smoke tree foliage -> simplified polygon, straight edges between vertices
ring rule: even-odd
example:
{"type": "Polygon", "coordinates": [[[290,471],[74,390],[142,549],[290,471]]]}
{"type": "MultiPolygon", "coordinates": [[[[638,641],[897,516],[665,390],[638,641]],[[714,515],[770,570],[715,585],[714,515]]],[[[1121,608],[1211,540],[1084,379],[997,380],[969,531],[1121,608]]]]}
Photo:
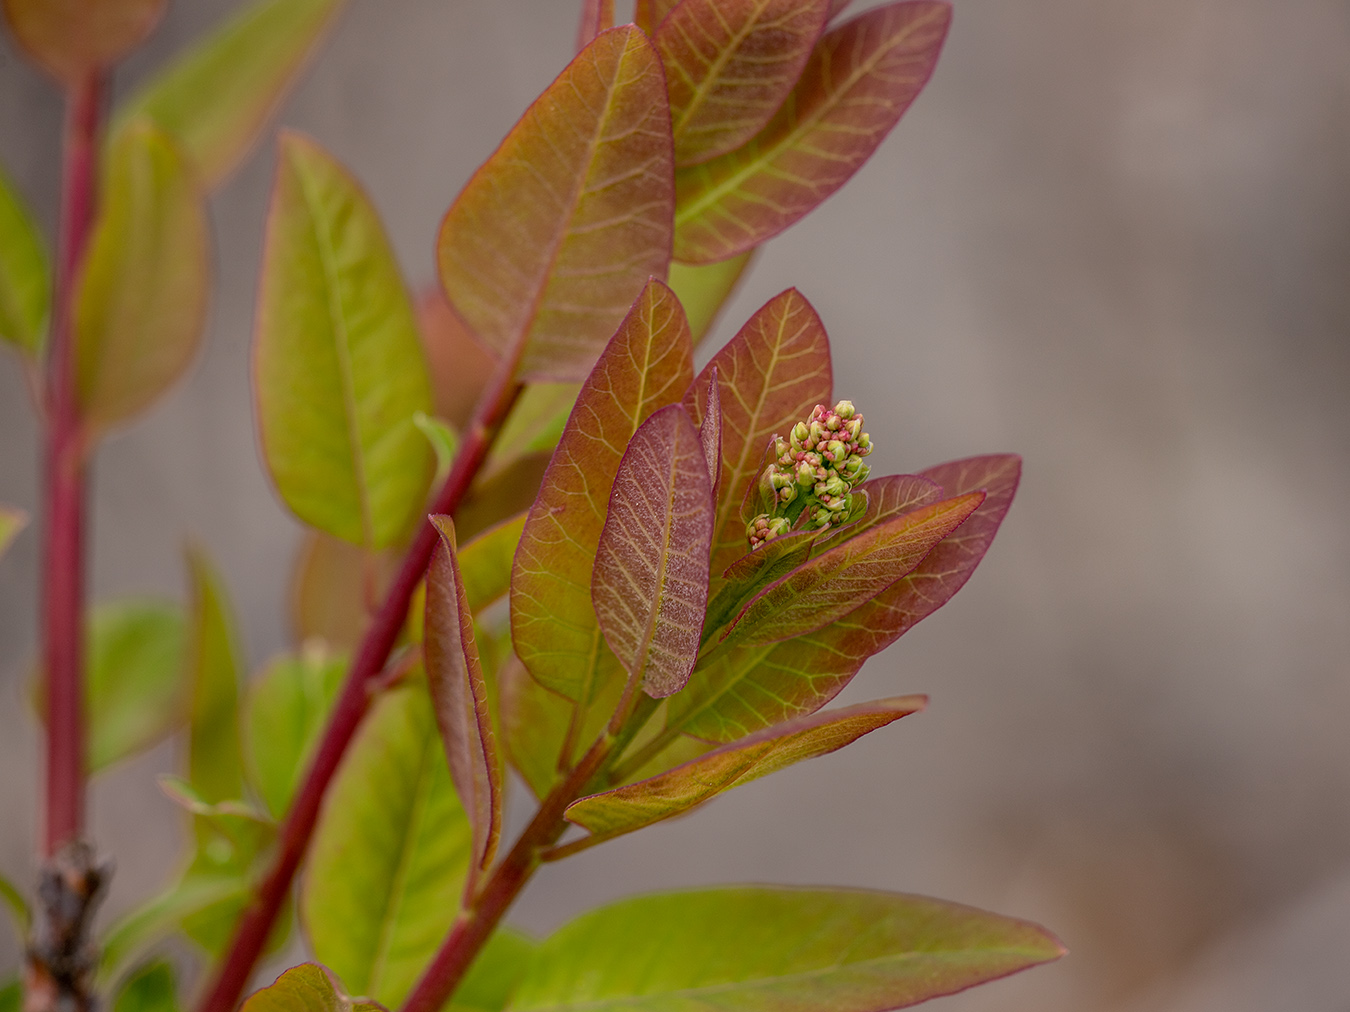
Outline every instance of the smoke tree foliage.
{"type": "MultiPolygon", "coordinates": [[[[435,252],[440,293],[411,298],[376,211],[358,182],[316,139],[282,131],[264,243],[251,377],[261,453],[280,500],[308,530],[291,575],[295,648],[246,676],[225,585],[200,549],[188,555],[189,604],[142,598],[81,604],[80,477],[103,435],[136,419],[182,374],[197,352],[211,280],[208,197],[262,136],[270,116],[339,13],[343,0],[253,0],[102,120],[108,70],[152,29],[164,0],[3,0],[12,36],[70,99],[60,257],[54,268],[18,193],[0,178],[0,333],[28,369],[48,426],[43,682],[36,695],[48,730],[47,849],[39,890],[2,882],[28,953],[25,971],[0,991],[0,1009],[89,1007],[98,994],[110,1009],[278,1012],[391,1009],[871,1012],[906,1007],[1057,958],[1062,946],[1037,925],[939,900],[860,889],[725,887],[641,895],[589,911],[543,940],[503,926],[503,915],[539,866],[691,810],[740,784],[841,748],[924,708],[922,695],[828,708],[864,662],[945,603],[972,575],[1010,506],[1021,465],[1011,454],[967,458],[908,475],[872,476],[863,410],[835,392],[826,326],[796,288],[772,298],[697,372],[694,351],[758,247],[813,210],[868,159],[930,78],[952,13],[945,0],[898,0],[848,17],[840,0],[637,0],[635,25],[612,26],[613,3],[584,2],[576,55],[476,171],[444,216],[435,252]],[[186,763],[160,785],[191,821],[190,849],[172,886],[92,937],[89,918],[107,870],[82,830],[83,779],[180,732],[186,763]],[[249,996],[258,959],[299,931],[312,958],[249,996]],[[505,792],[533,793],[537,813],[515,840],[502,829],[505,792]],[[164,946],[186,938],[202,953],[204,970],[190,988],[164,946]]],[[[27,522],[20,511],[0,507],[0,552],[27,522]]]]}

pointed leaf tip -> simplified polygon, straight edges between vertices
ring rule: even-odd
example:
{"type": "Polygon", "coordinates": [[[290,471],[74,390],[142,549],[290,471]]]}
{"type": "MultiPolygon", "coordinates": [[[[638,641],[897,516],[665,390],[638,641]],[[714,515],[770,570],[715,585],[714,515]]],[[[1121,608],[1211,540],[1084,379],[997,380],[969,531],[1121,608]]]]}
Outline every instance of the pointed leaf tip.
{"type": "Polygon", "coordinates": [[[329,971],[317,964],[308,963],[290,968],[282,973],[273,984],[254,993],[241,1005],[240,1012],[387,1012],[384,1006],[376,1002],[347,997],[329,971]]]}
{"type": "Polygon", "coordinates": [[[612,489],[607,516],[597,548],[591,586],[596,615],[610,648],[648,694],[659,699],[677,692],[687,682],[697,656],[707,596],[712,516],[711,486],[704,446],[685,409],[674,403],[654,413],[635,433],[620,463],[612,489]]]}

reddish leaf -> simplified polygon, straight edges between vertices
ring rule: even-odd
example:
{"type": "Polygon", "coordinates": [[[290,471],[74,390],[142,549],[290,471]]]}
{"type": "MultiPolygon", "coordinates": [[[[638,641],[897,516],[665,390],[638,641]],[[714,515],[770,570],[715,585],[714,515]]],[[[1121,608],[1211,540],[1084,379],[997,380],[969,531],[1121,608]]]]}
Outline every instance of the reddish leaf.
{"type": "Polygon", "coordinates": [[[851,4],[853,0],[831,0],[829,15],[831,21],[839,17],[851,4]]]}
{"type": "Polygon", "coordinates": [[[604,642],[590,599],[591,572],[615,475],[628,441],[653,411],[679,400],[692,378],[692,354],[687,323],[677,299],[662,282],[651,280],[640,296],[583,386],[527,520],[514,564],[511,595],[511,622],[517,654],[541,684],[573,700],[587,701],[620,667],[604,642]]]}
{"type": "Polygon", "coordinates": [[[740,613],[725,636],[734,634],[742,644],[772,642],[816,630],[854,610],[916,568],[933,547],[963,523],[985,498],[981,491],[931,505],[894,518],[847,539],[784,576],[758,594],[740,613]]]}
{"type": "Polygon", "coordinates": [[[564,71],[525,114],[486,163],[473,176],[446,215],[439,234],[440,275],[451,304],[480,338],[504,357],[521,356],[520,374],[523,379],[578,379],[584,376],[649,276],[665,277],[669,259],[673,210],[672,152],[667,101],[657,53],[640,31],[629,25],[602,33],[564,71]]]}
{"type": "Polygon", "coordinates": [[[677,166],[701,163],[743,145],[768,123],[792,90],[824,26],[829,0],[684,0],[663,20],[653,39],[665,66],[677,166]]]}
{"type": "Polygon", "coordinates": [[[684,262],[705,263],[722,260],[764,242],[801,218],[847,181],[871,155],[925,85],[934,68],[950,22],[951,8],[942,0],[906,0],[869,11],[825,35],[814,50],[797,86],[768,126],[742,148],[678,173],[675,256],[684,262]]]}
{"type": "Polygon", "coordinates": [[[687,681],[696,660],[707,597],[712,516],[711,484],[700,436],[682,405],[670,405],[654,413],[633,436],[619,466],[597,550],[592,578],[592,597],[597,617],[610,648],[649,695],[659,699],[677,692],[687,681]]]}
{"type": "Polygon", "coordinates": [[[579,53],[597,36],[614,25],[614,0],[582,0],[582,7],[578,29],[576,49],[579,53]]]}
{"type": "Polygon", "coordinates": [[[635,24],[649,36],[654,36],[661,23],[677,5],[680,0],[636,0],[634,18],[635,24]]]}
{"type": "Polygon", "coordinates": [[[462,429],[469,420],[478,397],[491,377],[496,361],[471,334],[468,329],[449,305],[438,286],[422,292],[417,300],[416,311],[432,387],[434,413],[462,429]]]}
{"type": "Polygon", "coordinates": [[[849,538],[854,537],[886,521],[939,501],[944,496],[941,487],[927,478],[915,475],[890,475],[866,481],[858,490],[867,497],[867,507],[855,524],[825,532],[815,545],[817,551],[822,551],[849,538]]]}
{"type": "MultiPolygon", "coordinates": [[[[427,575],[424,649],[425,665],[438,725],[455,787],[473,828],[474,864],[481,871],[491,864],[501,832],[502,773],[489,706],[488,693],[474,636],[473,620],[458,563],[453,522],[446,516],[432,517],[441,538],[427,575]]],[[[466,889],[472,889],[472,874],[466,889]]]]}
{"type": "Polygon", "coordinates": [[[849,682],[867,658],[883,649],[949,600],[971,575],[988,548],[1010,504],[1020,476],[1020,457],[994,454],[945,464],[922,471],[920,475],[940,484],[950,496],[985,490],[987,498],[956,532],[939,544],[914,571],[845,617],[817,631],[777,643],[732,649],[696,672],[686,689],[671,701],[667,725],[670,734],[680,731],[714,741],[730,741],[769,725],[820,709],[849,682]]]}
{"type": "Polygon", "coordinates": [[[651,778],[624,787],[580,799],[567,808],[566,817],[598,837],[611,838],[678,815],[723,792],[796,763],[836,751],[868,733],[925,707],[926,696],[909,696],[868,703],[810,716],[778,725],[709,752],[699,758],[651,778]]]}
{"type": "Polygon", "coordinates": [[[746,537],[739,510],[747,485],[757,476],[766,442],[775,434],[786,433],[795,422],[807,416],[815,404],[831,402],[832,376],[828,337],[814,309],[796,289],[789,289],[768,302],[711,361],[684,400],[696,422],[701,422],[706,411],[706,377],[716,368],[723,423],[722,467],[713,542],[712,573],[719,574],[746,550],[746,537]]]}
{"type": "Polygon", "coordinates": [[[715,504],[720,485],[722,452],[722,420],[717,368],[714,364],[703,379],[706,386],[706,392],[701,394],[700,398],[704,404],[704,416],[699,427],[699,435],[705,457],[711,483],[711,494],[715,504]]]}
{"type": "Polygon", "coordinates": [[[89,72],[108,68],[143,40],[155,26],[163,12],[166,0],[4,0],[4,12],[15,37],[34,59],[54,76],[69,84],[77,82],[89,72]]]}

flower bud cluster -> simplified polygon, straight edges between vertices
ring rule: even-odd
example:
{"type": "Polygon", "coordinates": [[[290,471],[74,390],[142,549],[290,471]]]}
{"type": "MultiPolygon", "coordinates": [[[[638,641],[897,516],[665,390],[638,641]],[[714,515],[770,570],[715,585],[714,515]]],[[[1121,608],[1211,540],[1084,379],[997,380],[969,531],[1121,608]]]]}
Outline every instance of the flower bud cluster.
{"type": "Polygon", "coordinates": [[[852,504],[851,490],[866,480],[870,470],[861,460],[872,451],[870,436],[862,430],[864,419],[846,399],[830,409],[818,404],[808,419],[795,424],[787,439],[777,438],[774,460],[759,477],[760,492],[769,511],[754,517],[746,527],[752,550],[798,526],[810,530],[823,530],[847,518],[852,504]]]}

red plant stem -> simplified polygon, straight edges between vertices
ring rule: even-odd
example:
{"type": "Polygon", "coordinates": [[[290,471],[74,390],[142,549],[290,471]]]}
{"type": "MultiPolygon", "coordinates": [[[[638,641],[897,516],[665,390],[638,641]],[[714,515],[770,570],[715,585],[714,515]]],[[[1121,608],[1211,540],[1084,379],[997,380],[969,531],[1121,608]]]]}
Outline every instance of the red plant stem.
{"type": "Polygon", "coordinates": [[[97,155],[104,87],[103,75],[93,72],[69,88],[64,141],[58,270],[54,298],[54,318],[49,347],[46,400],[46,520],[43,549],[43,646],[47,709],[46,799],[44,849],[49,857],[82,834],[84,825],[85,757],[82,666],[83,648],[85,471],[84,454],[77,407],[73,327],[75,286],[94,216],[97,155]]]}
{"type": "Polygon", "coordinates": [[[563,814],[568,805],[580,795],[611,752],[614,737],[606,734],[596,741],[571,772],[544,800],[531,822],[457,921],[421,979],[403,1006],[402,1012],[440,1012],[455,990],[502,917],[541,863],[541,855],[552,848],[567,826],[563,814]]]}
{"type": "MultiPolygon", "coordinates": [[[[281,828],[274,862],[240,919],[225,958],[212,985],[198,1007],[200,1012],[231,1012],[240,999],[280,911],[313,832],[325,792],[378,690],[378,680],[406,619],[410,600],[430,561],[438,536],[429,523],[423,523],[359,648],[315,756],[281,828]]],[[[468,491],[521,387],[513,378],[516,362],[507,358],[499,366],[494,379],[481,398],[451,470],[432,507],[432,513],[452,514],[468,491]]]]}

